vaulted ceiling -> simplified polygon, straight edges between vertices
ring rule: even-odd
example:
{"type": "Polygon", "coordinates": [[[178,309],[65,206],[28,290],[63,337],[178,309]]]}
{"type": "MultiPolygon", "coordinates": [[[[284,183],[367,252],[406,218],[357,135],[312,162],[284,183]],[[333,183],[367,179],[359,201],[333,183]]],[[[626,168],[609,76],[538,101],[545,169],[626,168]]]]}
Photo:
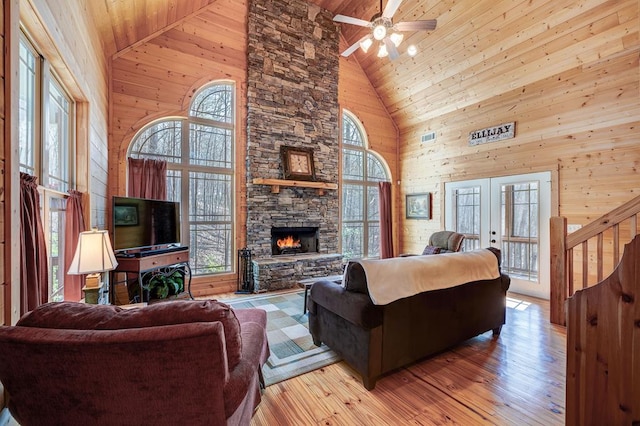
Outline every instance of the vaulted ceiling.
{"type": "MultiPolygon", "coordinates": [[[[207,7],[223,8],[232,0],[122,0],[90,1],[90,8],[103,41],[104,49],[108,57],[158,34],[164,30],[207,7]]],[[[393,116],[395,112],[402,110],[415,94],[406,90],[427,69],[432,68],[428,60],[430,55],[425,54],[412,58],[404,54],[392,63],[388,58],[378,59],[373,48],[367,55],[359,51],[352,55],[349,60],[358,61],[369,77],[373,86],[380,91],[381,98],[393,116]]],[[[367,20],[380,11],[381,3],[376,0],[310,0],[314,3],[336,14],[341,14],[367,20]]],[[[404,0],[394,17],[394,22],[439,18],[446,9],[446,4],[456,2],[430,0],[426,1],[404,0]]],[[[341,24],[342,40],[341,50],[345,48],[366,34],[367,29],[351,25],[341,24]]],[[[418,33],[406,33],[403,45],[414,44],[421,46],[429,37],[437,36],[437,30],[418,33]]],[[[395,119],[402,119],[397,113],[395,119]]]]}
{"type": "MultiPolygon", "coordinates": [[[[626,0],[616,2],[598,1],[538,0],[403,0],[394,17],[394,22],[437,19],[438,23],[436,30],[405,33],[404,47],[414,43],[420,52],[414,57],[403,54],[393,62],[388,58],[377,58],[375,48],[366,53],[358,50],[346,60],[358,62],[402,133],[428,129],[430,120],[438,116],[443,124],[448,114],[482,106],[487,112],[503,96],[514,100],[529,85],[581,66],[590,58],[580,54],[584,49],[603,50],[609,56],[628,48],[630,38],[619,38],[627,34],[636,34],[633,20],[637,13],[637,2],[626,0]],[[609,38],[607,31],[616,32],[609,38]],[[618,43],[612,45],[611,37],[618,43]]],[[[159,33],[204,8],[226,8],[236,0],[92,0],[89,4],[102,37],[106,53],[110,56],[159,33]]],[[[381,8],[380,0],[308,0],[334,13],[370,20],[381,8]]],[[[340,23],[342,36],[341,49],[345,49],[364,35],[367,29],[340,23]]]]}

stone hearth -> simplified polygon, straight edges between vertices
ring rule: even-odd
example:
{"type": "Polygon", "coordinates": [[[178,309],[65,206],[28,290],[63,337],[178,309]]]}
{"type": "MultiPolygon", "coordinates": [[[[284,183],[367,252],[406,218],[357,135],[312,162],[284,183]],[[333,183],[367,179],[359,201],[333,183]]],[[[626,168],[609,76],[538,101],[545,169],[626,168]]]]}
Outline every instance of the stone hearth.
{"type": "Polygon", "coordinates": [[[254,291],[258,292],[291,288],[298,282],[308,278],[335,275],[341,272],[342,258],[342,254],[302,254],[293,256],[277,256],[255,260],[253,262],[254,280],[255,284],[254,291]]]}

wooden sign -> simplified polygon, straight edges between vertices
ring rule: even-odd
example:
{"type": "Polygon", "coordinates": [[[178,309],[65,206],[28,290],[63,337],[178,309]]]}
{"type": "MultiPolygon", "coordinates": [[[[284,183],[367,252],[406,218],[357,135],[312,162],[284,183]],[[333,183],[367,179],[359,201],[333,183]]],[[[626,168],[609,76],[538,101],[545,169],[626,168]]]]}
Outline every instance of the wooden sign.
{"type": "Polygon", "coordinates": [[[470,146],[480,145],[481,144],[498,141],[515,137],[515,121],[510,123],[506,123],[483,129],[470,132],[468,141],[470,146]]]}

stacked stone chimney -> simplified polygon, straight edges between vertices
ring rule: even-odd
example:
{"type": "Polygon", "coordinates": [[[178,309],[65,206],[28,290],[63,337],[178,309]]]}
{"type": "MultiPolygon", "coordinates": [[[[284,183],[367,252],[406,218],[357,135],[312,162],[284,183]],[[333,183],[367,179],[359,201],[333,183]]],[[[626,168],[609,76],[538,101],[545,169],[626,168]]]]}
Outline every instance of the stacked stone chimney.
{"type": "Polygon", "coordinates": [[[268,261],[271,257],[271,227],[318,227],[318,251],[322,254],[337,254],[339,245],[339,195],[337,190],[327,190],[320,196],[315,189],[305,188],[281,187],[279,194],[272,194],[270,186],[252,184],[254,178],[283,179],[283,169],[280,151],[282,145],[313,149],[316,180],[338,184],[339,145],[338,66],[339,34],[331,13],[303,0],[250,0],[248,40],[247,184],[247,245],[253,252],[254,259],[268,261]]]}

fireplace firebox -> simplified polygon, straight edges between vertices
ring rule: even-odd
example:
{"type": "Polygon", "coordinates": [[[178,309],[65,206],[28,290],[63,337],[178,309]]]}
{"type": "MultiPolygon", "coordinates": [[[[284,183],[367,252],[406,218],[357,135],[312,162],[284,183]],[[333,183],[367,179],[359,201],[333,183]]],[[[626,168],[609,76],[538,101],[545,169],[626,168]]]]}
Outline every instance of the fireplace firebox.
{"type": "Polygon", "coordinates": [[[318,252],[318,227],[271,227],[272,255],[287,255],[307,253],[314,253],[318,252]]]}

